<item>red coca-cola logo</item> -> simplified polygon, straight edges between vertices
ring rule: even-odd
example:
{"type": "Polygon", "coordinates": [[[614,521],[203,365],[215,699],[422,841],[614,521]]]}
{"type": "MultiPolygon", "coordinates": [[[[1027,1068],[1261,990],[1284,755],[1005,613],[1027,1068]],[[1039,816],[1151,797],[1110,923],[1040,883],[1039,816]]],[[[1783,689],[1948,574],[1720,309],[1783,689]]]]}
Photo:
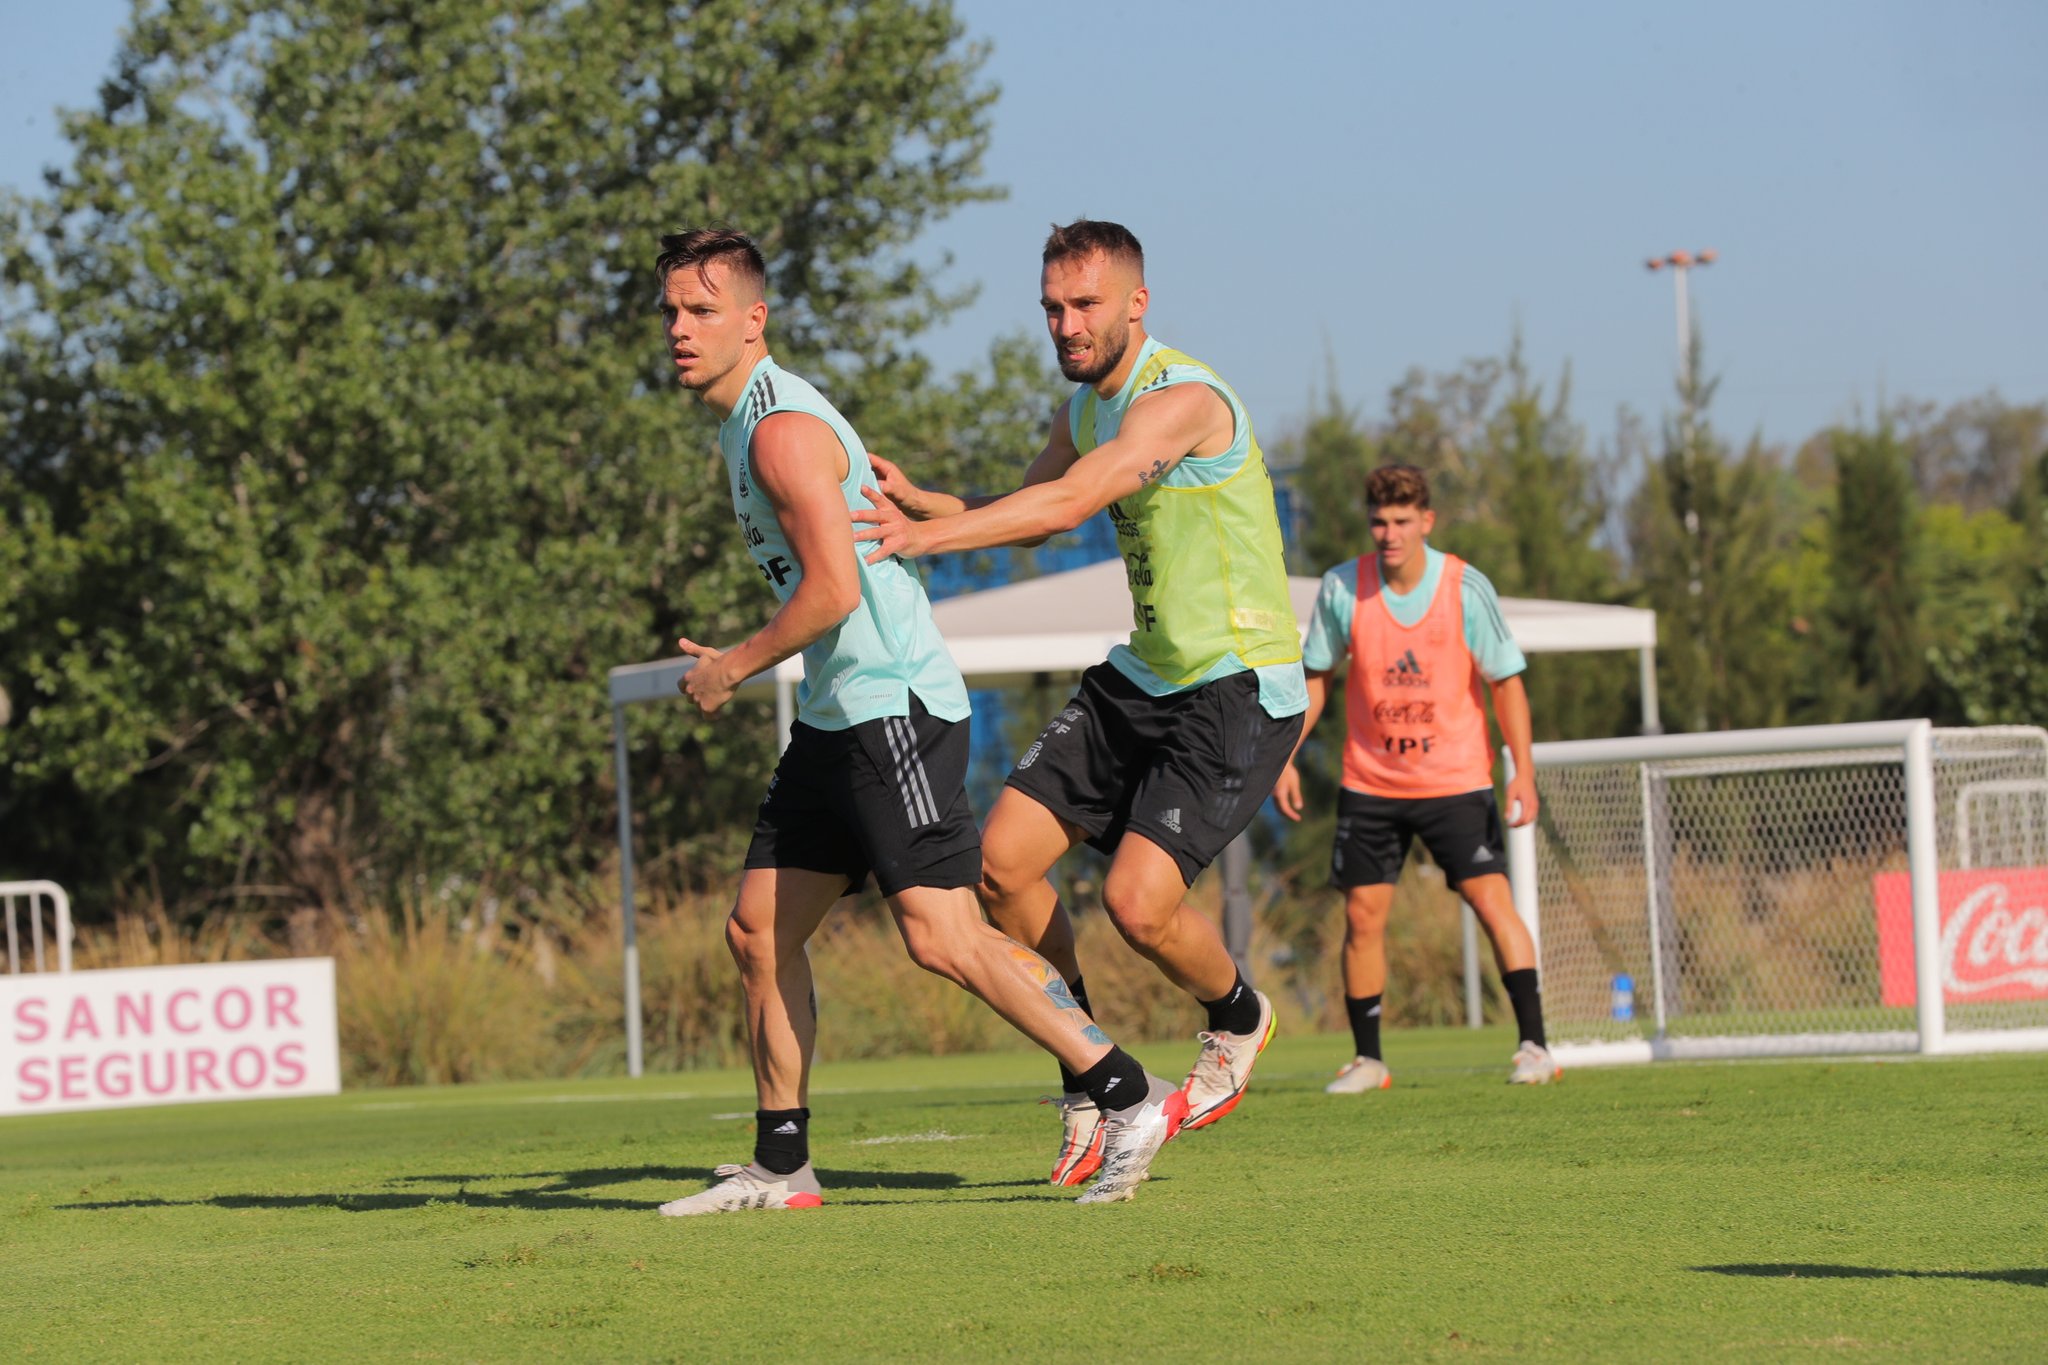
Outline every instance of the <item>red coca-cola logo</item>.
{"type": "MultiPolygon", "coordinates": [[[[1939,960],[1944,999],[1951,1003],[2048,998],[2048,867],[1987,869],[1942,873],[1939,878],[1939,960]]],[[[1909,873],[1885,873],[1873,879],[1878,923],[1883,1003],[1888,1006],[1912,1005],[1916,999],[1909,873]]]]}

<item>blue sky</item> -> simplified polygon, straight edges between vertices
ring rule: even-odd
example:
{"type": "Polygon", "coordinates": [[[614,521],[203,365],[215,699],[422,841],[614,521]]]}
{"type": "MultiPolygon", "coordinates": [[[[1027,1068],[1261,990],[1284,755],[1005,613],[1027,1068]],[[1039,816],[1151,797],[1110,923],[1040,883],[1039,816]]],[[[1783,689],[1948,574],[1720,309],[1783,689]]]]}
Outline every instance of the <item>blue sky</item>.
{"type": "MultiPolygon", "coordinates": [[[[2048,77],[2048,5],[2018,0],[1909,4],[1788,1],[1679,7],[1629,3],[1023,5],[965,0],[962,18],[995,48],[985,72],[1003,88],[987,172],[1011,197],[961,211],[931,232],[924,249],[952,256],[951,280],[983,284],[981,299],[927,343],[945,365],[970,365],[998,333],[1038,327],[1036,259],[1047,223],[1085,213],[1127,222],[1148,246],[1155,333],[1216,365],[1238,388],[1268,440],[1297,424],[1333,356],[1343,396],[1374,414],[1407,367],[1448,368],[1467,356],[1499,353],[1518,322],[1539,376],[1572,364],[1578,416],[1601,436],[1621,404],[1652,415],[1667,407],[1674,360],[1671,282],[1642,268],[1648,255],[1712,246],[1723,258],[1694,281],[1723,430],[1788,442],[1900,395],[1947,402],[1994,387],[2013,400],[2048,400],[2048,77]]],[[[129,8],[117,0],[0,0],[0,183],[32,191],[42,165],[64,158],[51,107],[91,103],[129,8]]]]}

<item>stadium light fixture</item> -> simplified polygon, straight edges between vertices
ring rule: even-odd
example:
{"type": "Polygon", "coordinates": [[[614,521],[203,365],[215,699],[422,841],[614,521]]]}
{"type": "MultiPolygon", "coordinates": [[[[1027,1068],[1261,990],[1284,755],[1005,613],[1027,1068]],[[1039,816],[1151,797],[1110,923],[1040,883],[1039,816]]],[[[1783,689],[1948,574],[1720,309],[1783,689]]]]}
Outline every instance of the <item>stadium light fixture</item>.
{"type": "Polygon", "coordinates": [[[1668,267],[1672,270],[1675,284],[1677,336],[1681,385],[1689,392],[1691,384],[1690,368],[1692,344],[1688,280],[1691,270],[1713,264],[1718,258],[1718,252],[1710,248],[1693,253],[1678,249],[1665,256],[1649,258],[1645,263],[1648,270],[1655,273],[1668,267]]]}

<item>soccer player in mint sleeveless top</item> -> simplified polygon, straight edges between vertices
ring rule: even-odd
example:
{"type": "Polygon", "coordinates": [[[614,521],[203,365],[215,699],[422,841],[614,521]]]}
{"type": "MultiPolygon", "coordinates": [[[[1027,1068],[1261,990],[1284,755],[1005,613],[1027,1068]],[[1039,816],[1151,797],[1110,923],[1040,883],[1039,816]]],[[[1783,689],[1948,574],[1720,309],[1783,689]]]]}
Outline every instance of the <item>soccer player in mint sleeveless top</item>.
{"type": "MultiPolygon", "coordinates": [[[[1346,709],[1347,730],[1332,877],[1347,898],[1342,974],[1356,1053],[1327,1087],[1328,1093],[1371,1093],[1393,1083],[1382,1056],[1379,1023],[1386,981],[1385,924],[1410,843],[1418,836],[1452,885],[1474,909],[1491,940],[1522,1039],[1509,1073],[1511,1083],[1546,1084],[1560,1074],[1546,1047],[1533,940],[1515,911],[1510,892],[1482,691],[1490,691],[1496,719],[1515,763],[1505,797],[1513,824],[1528,824],[1537,814],[1529,704],[1520,676],[1527,664],[1507,629],[1490,583],[1474,568],[1426,545],[1435,523],[1425,475],[1413,466],[1389,465],[1371,472],[1365,487],[1375,550],[1325,573],[1305,647],[1309,700],[1303,739],[1323,710],[1333,672],[1349,657],[1346,709]]],[[[1301,818],[1300,774],[1290,761],[1273,790],[1277,806],[1291,819],[1301,818]]]]}
{"type": "MultiPolygon", "coordinates": [[[[877,523],[860,534],[880,546],[871,558],[1038,542],[1107,508],[1116,529],[1134,605],[1132,637],[1084,675],[1079,690],[1019,760],[984,829],[982,902],[995,925],[1057,966],[1077,1000],[1087,1001],[1071,921],[1045,876],[1060,856],[1082,841],[1113,855],[1102,899],[1124,939],[1206,1008],[1208,1027],[1186,1083],[1190,1131],[1214,1122],[1235,1108],[1274,1025],[1271,1003],[1242,980],[1215,926],[1182,901],[1191,882],[1251,820],[1295,744],[1307,698],[1271,482],[1244,406],[1213,369],[1147,336],[1142,247],[1120,224],[1083,220],[1053,230],[1042,255],[1041,302],[1063,374],[1080,386],[1060,408],[1020,490],[999,498],[958,498],[919,489],[886,461],[875,460],[887,498],[855,519],[877,523]]],[[[1064,1137],[1051,1179],[1063,1185],[1085,1179],[1098,1157],[1098,1113],[1070,1068],[1062,1068],[1064,1137]]]]}
{"type": "Polygon", "coordinates": [[[1095,1026],[1051,966],[983,922],[974,889],[980,874],[979,839],[963,786],[968,752],[968,706],[964,685],[934,626],[920,579],[897,560],[863,561],[849,517],[873,476],[857,433],[814,387],[778,366],[767,350],[764,262],[751,240],[728,229],[700,229],[664,237],[657,262],[662,317],[677,381],[721,418],[719,437],[740,532],[779,609],[756,633],[725,651],[682,638],[681,651],[697,660],[680,687],[707,714],[720,709],[742,681],[799,652],[805,661],[798,716],[758,816],[726,937],[743,979],[759,1107],[753,1161],[721,1168],[711,1188],[662,1206],[668,1215],[816,1207],[823,1196],[809,1161],[807,1089],[817,1022],[806,943],[837,900],[875,878],[915,962],[969,990],[1077,1074],[1106,1117],[1106,1153],[1099,1176],[1078,1202],[1128,1199],[1186,1111],[1180,1090],[1146,1072],[1095,1026]]]}

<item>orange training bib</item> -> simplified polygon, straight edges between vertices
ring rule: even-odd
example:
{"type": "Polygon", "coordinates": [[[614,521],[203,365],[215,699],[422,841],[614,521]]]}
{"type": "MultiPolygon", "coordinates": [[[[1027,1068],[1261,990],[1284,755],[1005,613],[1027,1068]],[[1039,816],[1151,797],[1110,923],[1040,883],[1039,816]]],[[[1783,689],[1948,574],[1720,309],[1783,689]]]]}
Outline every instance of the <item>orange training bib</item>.
{"type": "Polygon", "coordinates": [[[1450,796],[1491,787],[1492,759],[1482,693],[1483,680],[1465,639],[1462,600],[1463,560],[1447,554],[1437,588],[1424,617],[1414,626],[1402,626],[1385,600],[1375,553],[1360,557],[1350,639],[1351,657],[1347,686],[1348,729],[1343,768],[1343,786],[1365,794],[1408,799],[1450,796]]]}

